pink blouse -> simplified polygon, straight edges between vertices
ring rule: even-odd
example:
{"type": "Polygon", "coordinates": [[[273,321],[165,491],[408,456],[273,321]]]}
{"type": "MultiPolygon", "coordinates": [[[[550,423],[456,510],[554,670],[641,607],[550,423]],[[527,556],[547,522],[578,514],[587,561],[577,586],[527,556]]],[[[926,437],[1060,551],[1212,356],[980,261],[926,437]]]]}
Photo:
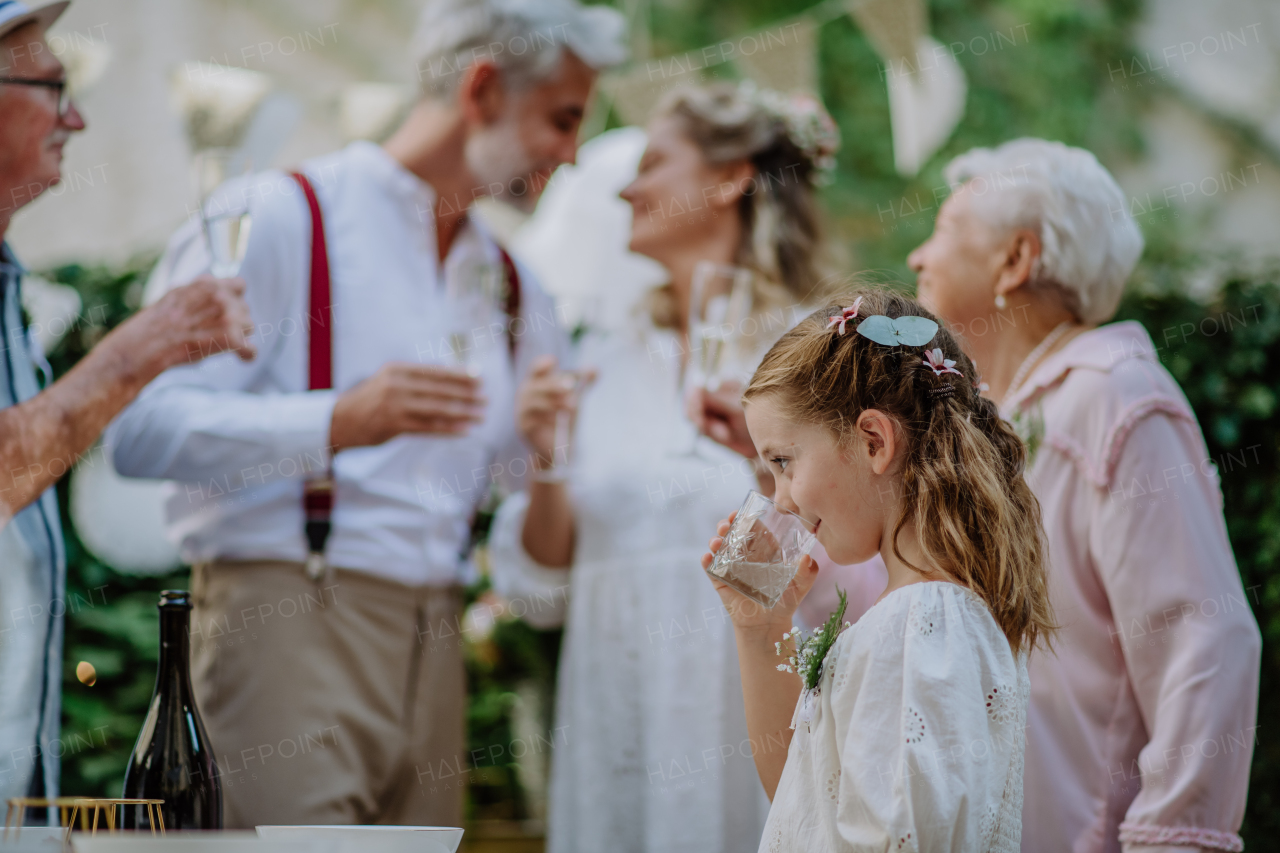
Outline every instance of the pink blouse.
{"type": "Polygon", "coordinates": [[[810,590],[797,608],[795,621],[800,627],[811,631],[822,625],[839,606],[839,591],[847,594],[845,621],[854,622],[876,602],[887,586],[887,571],[879,554],[866,563],[843,565],[833,563],[820,543],[816,543],[810,553],[819,566],[819,574],[810,590]]]}
{"type": "Polygon", "coordinates": [[[1200,848],[1238,852],[1256,724],[1261,638],[1251,607],[1255,591],[1244,590],[1226,533],[1216,459],[1211,459],[1189,404],[1170,374],[1159,364],[1152,341],[1141,324],[1124,321],[1081,334],[1043,362],[1001,410],[1035,449],[1027,478],[1041,503],[1048,544],[1051,596],[1060,628],[1052,654],[1039,650],[1030,658],[1031,698],[1026,752],[1023,851],[1039,853],[1200,848]]]}

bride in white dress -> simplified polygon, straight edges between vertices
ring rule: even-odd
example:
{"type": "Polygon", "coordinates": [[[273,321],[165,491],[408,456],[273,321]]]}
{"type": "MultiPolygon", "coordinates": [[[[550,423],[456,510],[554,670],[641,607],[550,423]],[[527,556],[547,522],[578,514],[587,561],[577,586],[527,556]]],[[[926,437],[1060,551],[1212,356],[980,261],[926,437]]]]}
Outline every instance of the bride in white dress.
{"type": "MultiPolygon", "coordinates": [[[[717,595],[698,565],[709,531],[758,484],[753,462],[704,438],[691,457],[692,426],[684,416],[680,383],[689,347],[685,320],[694,268],[702,260],[753,270],[755,310],[734,368],[747,376],[767,348],[805,313],[797,309],[817,287],[819,239],[813,180],[835,146],[834,126],[816,102],[789,100],[745,86],[719,86],[673,92],[658,108],[636,179],[620,193],[633,209],[630,249],[659,261],[670,281],[638,301],[628,323],[608,332],[586,334],[579,361],[596,369],[598,377],[580,398],[570,483],[538,482],[503,503],[492,529],[490,556],[495,587],[505,597],[525,600],[526,619],[542,628],[564,623],[555,726],[564,736],[552,754],[548,850],[556,853],[611,851],[743,851],[757,846],[769,805],[753,764],[731,627],[717,595]]],[[[550,457],[556,407],[566,402],[551,364],[542,364],[522,394],[520,418],[528,442],[550,457]]],[[[582,234],[583,251],[592,251],[590,232],[582,234]]]]}

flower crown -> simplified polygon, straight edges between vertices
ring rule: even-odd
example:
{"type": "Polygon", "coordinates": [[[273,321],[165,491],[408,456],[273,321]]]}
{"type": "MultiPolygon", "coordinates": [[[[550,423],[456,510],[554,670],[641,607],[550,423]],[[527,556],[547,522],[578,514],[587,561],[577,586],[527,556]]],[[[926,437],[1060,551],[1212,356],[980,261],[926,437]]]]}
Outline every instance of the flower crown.
{"type": "Polygon", "coordinates": [[[835,123],[819,100],[801,91],[786,95],[774,90],[760,88],[751,79],[740,83],[740,92],[744,98],[784,125],[788,138],[814,167],[813,183],[821,185],[829,182],[836,165],[835,155],[840,146],[840,133],[835,123]]]}
{"type": "MultiPolygon", "coordinates": [[[[863,297],[858,297],[853,304],[828,319],[827,329],[836,329],[838,335],[843,336],[849,324],[857,321],[855,332],[877,343],[887,346],[926,346],[937,334],[939,327],[936,322],[928,318],[914,315],[904,315],[897,318],[890,318],[884,315],[873,315],[859,321],[858,316],[863,297]]],[[[948,373],[963,376],[962,372],[955,367],[957,361],[945,357],[944,351],[939,347],[926,349],[921,364],[933,371],[935,378],[948,373]]],[[[950,383],[943,382],[930,391],[931,396],[940,397],[950,396],[954,391],[950,383]]],[[[983,390],[981,385],[974,384],[975,391],[983,390]]]]}

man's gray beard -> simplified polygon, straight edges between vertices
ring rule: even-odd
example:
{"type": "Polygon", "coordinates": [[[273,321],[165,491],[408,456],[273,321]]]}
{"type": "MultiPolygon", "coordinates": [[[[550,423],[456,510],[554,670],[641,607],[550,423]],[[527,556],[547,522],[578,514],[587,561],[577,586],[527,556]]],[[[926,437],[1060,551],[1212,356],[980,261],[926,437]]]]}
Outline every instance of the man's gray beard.
{"type": "Polygon", "coordinates": [[[516,123],[504,117],[501,121],[471,137],[465,145],[464,156],[467,167],[480,184],[475,190],[501,198],[512,192],[512,183],[520,179],[527,179],[534,169],[532,161],[519,134],[516,123]],[[502,188],[490,194],[490,188],[500,184],[502,188]]]}

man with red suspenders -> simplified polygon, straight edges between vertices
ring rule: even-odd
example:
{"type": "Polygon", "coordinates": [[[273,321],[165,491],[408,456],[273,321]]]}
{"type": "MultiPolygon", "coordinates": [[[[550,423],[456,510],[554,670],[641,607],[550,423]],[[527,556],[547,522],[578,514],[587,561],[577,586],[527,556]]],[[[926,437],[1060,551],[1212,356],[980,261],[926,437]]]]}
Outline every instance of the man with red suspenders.
{"type": "MultiPolygon", "coordinates": [[[[489,0],[431,0],[423,14],[415,48],[423,94],[400,128],[381,146],[362,141],[304,164],[298,173],[269,172],[226,185],[211,204],[247,207],[252,215],[251,237],[241,272],[257,332],[258,359],[248,365],[226,357],[164,373],[110,429],[109,441],[121,474],[173,480],[168,506],[169,527],[193,568],[193,678],[223,782],[226,827],[289,823],[456,824],[462,819],[465,686],[459,622],[470,520],[493,480],[515,486],[536,467],[517,433],[513,408],[517,385],[532,371],[544,376],[564,343],[550,299],[465,211],[482,194],[520,193],[575,156],[577,130],[598,70],[625,58],[619,14],[568,0],[533,0],[514,7],[489,0]],[[496,276],[503,283],[487,318],[463,330],[446,294],[450,285],[496,276]]],[[[183,281],[210,263],[196,223],[177,232],[156,273],[164,283],[183,281]]]]}

